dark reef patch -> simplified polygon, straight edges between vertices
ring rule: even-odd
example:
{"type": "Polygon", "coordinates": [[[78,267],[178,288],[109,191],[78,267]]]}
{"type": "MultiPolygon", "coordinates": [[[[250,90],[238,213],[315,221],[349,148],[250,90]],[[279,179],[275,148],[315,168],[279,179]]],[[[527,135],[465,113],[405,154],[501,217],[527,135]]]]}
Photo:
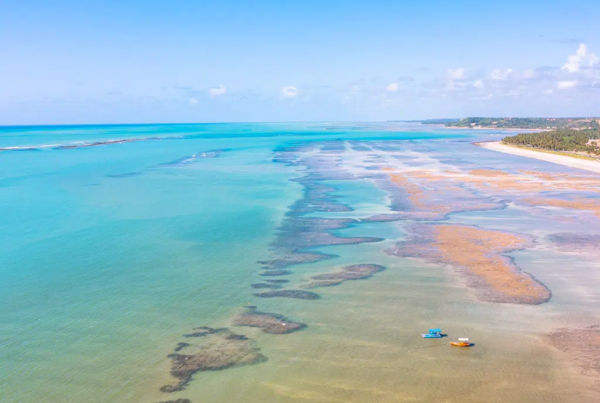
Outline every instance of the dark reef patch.
{"type": "Polygon", "coordinates": [[[247,307],[247,311],[234,319],[233,324],[235,326],[243,326],[260,328],[263,332],[271,334],[285,334],[304,329],[306,326],[305,324],[292,321],[282,315],[257,311],[255,307],[247,307]]]}
{"type": "Polygon", "coordinates": [[[260,353],[259,349],[254,346],[254,342],[245,336],[236,334],[227,329],[214,329],[206,327],[201,327],[208,332],[195,343],[185,347],[185,354],[174,353],[168,356],[171,360],[171,374],[176,381],[159,389],[164,392],[176,392],[185,389],[191,380],[193,375],[198,372],[221,370],[237,366],[253,364],[266,361],[266,357],[260,353]]]}
{"type": "Polygon", "coordinates": [[[263,281],[276,284],[280,284],[287,283],[291,280],[283,279],[267,279],[263,281]]]}
{"type": "Polygon", "coordinates": [[[384,266],[373,264],[359,264],[342,267],[340,272],[322,274],[311,277],[312,281],[302,286],[302,288],[313,288],[327,286],[334,286],[350,280],[357,280],[369,278],[376,273],[385,270],[384,266]]]}
{"type": "Polygon", "coordinates": [[[278,289],[282,287],[281,285],[270,283],[253,283],[252,285],[251,283],[251,288],[258,289],[278,289]]]}
{"type": "Polygon", "coordinates": [[[192,403],[190,399],[180,398],[180,399],[166,401],[160,402],[157,403],[192,403]]]}
{"type": "Polygon", "coordinates": [[[130,173],[114,174],[107,174],[106,177],[113,178],[126,178],[140,175],[143,173],[139,172],[128,172],[130,173]]]}
{"type": "Polygon", "coordinates": [[[182,336],[188,338],[197,337],[203,337],[208,335],[220,333],[225,332],[229,329],[226,328],[213,328],[202,326],[203,327],[199,327],[192,329],[197,331],[189,334],[185,334],[182,336]]]}
{"type": "Polygon", "coordinates": [[[286,270],[281,270],[275,269],[277,270],[269,270],[259,274],[261,276],[283,276],[288,275],[293,273],[292,271],[286,270]]]}
{"type": "Polygon", "coordinates": [[[189,343],[181,342],[179,343],[178,343],[174,351],[177,352],[178,352],[185,348],[190,346],[190,344],[189,343]]]}
{"type": "MultiPolygon", "coordinates": [[[[283,269],[293,265],[316,262],[337,257],[338,256],[317,252],[312,249],[324,246],[352,244],[381,241],[381,238],[365,237],[343,237],[333,233],[333,231],[349,228],[360,221],[352,219],[335,219],[315,217],[307,217],[306,215],[321,212],[348,212],[354,209],[338,201],[339,197],[333,193],[338,189],[323,182],[334,180],[338,181],[358,179],[355,175],[341,166],[341,154],[345,152],[347,143],[343,141],[331,141],[308,145],[298,143],[276,149],[274,161],[281,162],[294,166],[304,167],[305,176],[291,180],[303,186],[303,196],[290,206],[271,246],[275,259],[259,262],[265,265],[267,269],[283,269]]],[[[349,143],[356,147],[362,145],[349,143]]]]}
{"type": "Polygon", "coordinates": [[[278,290],[276,291],[271,291],[252,294],[255,296],[262,298],[278,298],[276,297],[285,298],[289,298],[309,300],[316,300],[321,298],[318,294],[311,292],[299,290],[278,290]]]}
{"type": "Polygon", "coordinates": [[[380,214],[368,217],[361,219],[361,222],[387,222],[398,221],[406,218],[406,214],[400,214],[394,213],[396,214],[380,214]]]}

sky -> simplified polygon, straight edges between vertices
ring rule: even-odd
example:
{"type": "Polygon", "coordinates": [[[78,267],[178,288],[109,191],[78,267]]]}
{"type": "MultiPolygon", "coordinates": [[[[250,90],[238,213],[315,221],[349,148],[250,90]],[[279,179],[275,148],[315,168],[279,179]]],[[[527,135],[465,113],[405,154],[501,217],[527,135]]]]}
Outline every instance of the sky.
{"type": "Polygon", "coordinates": [[[144,0],[3,0],[0,4],[0,125],[189,122],[372,121],[479,116],[600,116],[600,1],[514,0],[497,1],[307,0],[218,0],[144,0]]]}

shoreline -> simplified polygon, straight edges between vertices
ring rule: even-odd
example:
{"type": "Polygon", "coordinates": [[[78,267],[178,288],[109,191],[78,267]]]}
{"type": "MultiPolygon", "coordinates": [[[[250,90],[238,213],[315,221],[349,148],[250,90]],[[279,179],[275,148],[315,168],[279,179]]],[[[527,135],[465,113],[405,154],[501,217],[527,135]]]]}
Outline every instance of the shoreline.
{"type": "Polygon", "coordinates": [[[543,151],[531,150],[515,147],[505,145],[498,141],[491,141],[489,142],[480,142],[472,143],[476,146],[491,150],[519,156],[541,160],[569,167],[588,171],[596,173],[600,173],[600,163],[595,161],[579,159],[573,157],[547,153],[543,151]]]}

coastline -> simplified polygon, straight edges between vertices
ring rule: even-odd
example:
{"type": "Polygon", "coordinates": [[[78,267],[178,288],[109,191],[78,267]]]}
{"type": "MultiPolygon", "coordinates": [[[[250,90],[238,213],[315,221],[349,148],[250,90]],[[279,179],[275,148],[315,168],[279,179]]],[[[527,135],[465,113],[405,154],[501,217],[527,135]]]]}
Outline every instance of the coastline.
{"type": "Polygon", "coordinates": [[[491,142],[481,142],[473,143],[474,145],[491,150],[540,160],[541,160],[573,168],[580,169],[596,173],[600,173],[600,163],[595,161],[579,159],[572,157],[553,154],[540,151],[530,150],[504,145],[497,141],[491,142]]]}

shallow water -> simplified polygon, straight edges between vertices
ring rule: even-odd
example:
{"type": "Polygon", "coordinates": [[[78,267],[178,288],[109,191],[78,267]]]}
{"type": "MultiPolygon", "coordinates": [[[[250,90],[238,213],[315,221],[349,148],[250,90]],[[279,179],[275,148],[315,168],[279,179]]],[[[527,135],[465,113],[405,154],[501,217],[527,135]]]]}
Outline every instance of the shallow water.
{"type": "MultiPolygon", "coordinates": [[[[419,260],[393,257],[385,251],[406,237],[409,220],[385,222],[358,222],[332,232],[341,237],[375,237],[382,241],[342,245],[324,245],[315,241],[321,233],[278,232],[282,223],[298,217],[345,218],[361,219],[394,212],[390,193],[366,174],[380,174],[378,165],[513,169],[566,172],[574,170],[472,147],[470,133],[392,124],[227,124],[219,125],[178,125],[0,128],[0,150],[0,303],[0,395],[2,402],[156,402],[188,397],[193,402],[401,401],[494,402],[544,402],[593,401],[585,382],[543,338],[545,333],[561,326],[591,325],[600,321],[596,310],[600,278],[590,257],[555,252],[544,236],[567,231],[600,234],[600,225],[592,220],[567,223],[547,218],[552,212],[512,206],[500,210],[452,213],[449,222],[538,236],[536,248],[510,253],[521,267],[552,289],[553,300],[540,306],[480,302],[453,269],[419,260]],[[195,374],[185,391],[165,394],[158,389],[170,380],[168,354],[197,326],[227,327],[254,340],[267,362],[195,374]],[[290,280],[285,289],[307,284],[311,276],[338,271],[341,266],[364,263],[381,264],[387,269],[366,279],[312,289],[321,299],[257,298],[249,285],[269,278],[290,280]],[[231,327],[231,320],[247,304],[308,324],[305,330],[283,335],[266,334],[255,328],[231,327]],[[283,256],[289,245],[317,243],[313,250],[336,257],[290,266],[291,275],[265,278],[259,262],[283,256]],[[332,187],[326,206],[300,215],[294,208],[299,199],[315,204],[296,180],[311,172],[329,172],[315,184],[332,187]],[[472,349],[451,349],[447,340],[423,340],[419,334],[431,327],[442,327],[452,338],[468,336],[476,343],[472,349]],[[297,155],[318,158],[307,167],[275,160],[297,145],[297,155]],[[79,148],[56,148],[113,140],[151,137],[156,139],[79,148]],[[365,177],[340,180],[340,170],[365,177]]],[[[492,131],[479,136],[497,138],[492,131]]]]}

